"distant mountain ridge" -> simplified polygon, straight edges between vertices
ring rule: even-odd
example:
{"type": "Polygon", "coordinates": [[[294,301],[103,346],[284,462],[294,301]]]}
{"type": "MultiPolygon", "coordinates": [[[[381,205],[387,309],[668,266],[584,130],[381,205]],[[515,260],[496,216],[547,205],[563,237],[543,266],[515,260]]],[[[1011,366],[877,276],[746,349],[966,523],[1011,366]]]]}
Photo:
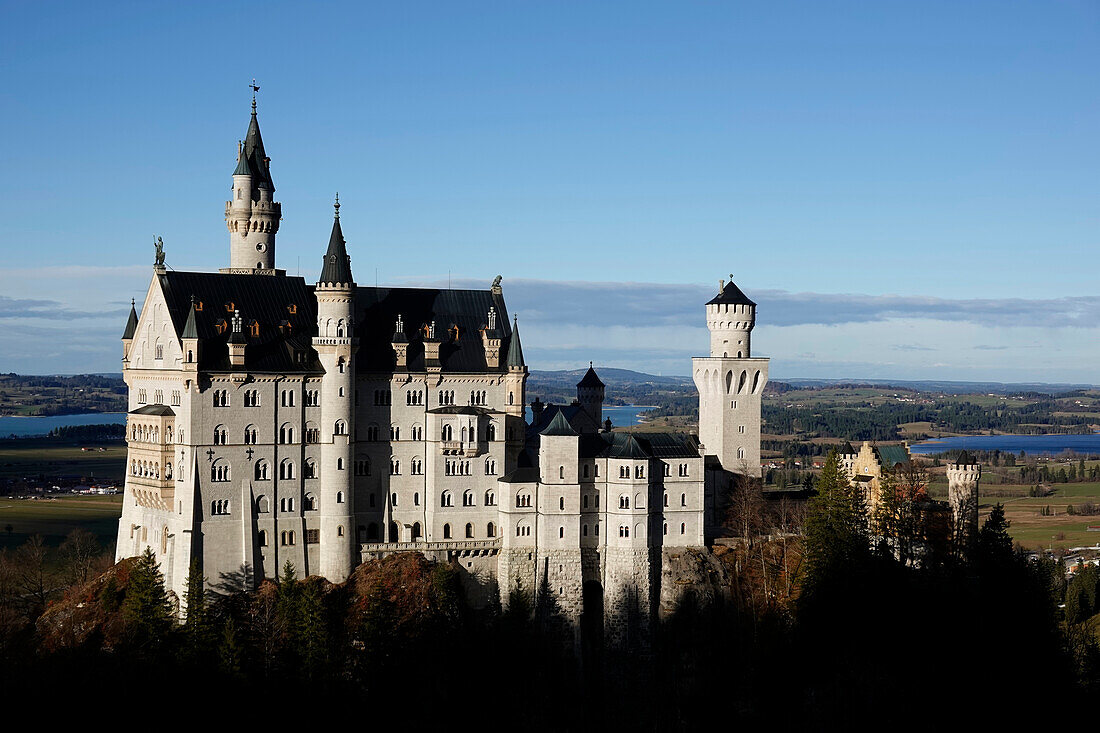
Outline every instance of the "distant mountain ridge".
{"type": "MultiPolygon", "coordinates": [[[[659,376],[631,370],[618,368],[595,366],[594,368],[601,380],[608,386],[615,384],[649,384],[673,386],[681,386],[693,384],[691,377],[687,376],[659,376]]],[[[531,370],[530,375],[533,380],[544,383],[567,382],[571,380],[574,384],[582,378],[587,371],[587,367],[582,369],[549,371],[539,370],[531,370]]]]}

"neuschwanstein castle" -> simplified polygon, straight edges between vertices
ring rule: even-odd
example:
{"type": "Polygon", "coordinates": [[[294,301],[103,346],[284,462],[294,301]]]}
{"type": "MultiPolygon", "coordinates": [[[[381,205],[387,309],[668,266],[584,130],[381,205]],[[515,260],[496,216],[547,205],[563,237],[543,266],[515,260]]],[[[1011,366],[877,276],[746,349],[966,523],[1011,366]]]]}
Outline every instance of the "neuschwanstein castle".
{"type": "Polygon", "coordinates": [[[750,355],[756,305],[731,281],[704,305],[711,351],[691,365],[700,396],[700,435],[614,432],[603,416],[604,385],[592,368],[577,385],[577,399],[570,405],[531,404],[530,422],[525,417],[527,372],[517,323],[510,319],[499,277],[484,290],[357,286],[341,227],[339,200],[317,284],[287,274],[276,265],[276,237],[282,217],[253,102],[251,119],[232,174],[232,189],[224,214],[229,233],[230,266],[217,272],[181,272],[166,268],[161,246],[140,314],[133,308],[123,336],[123,374],[129,389],[128,472],[117,544],[118,559],[153,549],[171,590],[182,599],[190,564],[197,559],[211,586],[254,586],[290,562],[300,576],[319,575],[340,583],[365,559],[408,550],[455,562],[495,590],[506,605],[514,592],[553,593],[560,609],[576,618],[586,603],[632,597],[648,614],[659,598],[662,560],[668,553],[705,545],[720,525],[719,498],[737,472],[759,477],[761,395],[768,377],[768,360],[750,355]]]}

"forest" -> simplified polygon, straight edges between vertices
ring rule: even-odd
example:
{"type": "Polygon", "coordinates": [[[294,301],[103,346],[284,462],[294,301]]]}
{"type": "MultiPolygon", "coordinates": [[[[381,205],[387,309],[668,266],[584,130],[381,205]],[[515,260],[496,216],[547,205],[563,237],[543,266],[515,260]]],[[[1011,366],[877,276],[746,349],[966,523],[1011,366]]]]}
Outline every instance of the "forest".
{"type": "Polygon", "coordinates": [[[406,553],[363,563],[346,583],[334,585],[319,578],[295,579],[292,566],[252,591],[239,591],[225,578],[208,588],[195,564],[184,599],[170,598],[152,553],[111,566],[87,537],[70,536],[52,564],[34,538],[13,553],[0,553],[0,686],[22,704],[46,704],[60,688],[71,706],[102,705],[105,687],[88,680],[111,680],[109,699],[132,715],[154,714],[175,698],[183,705],[216,692],[219,700],[270,701],[247,711],[253,721],[275,720],[298,710],[362,709],[374,724],[399,725],[413,714],[420,726],[470,719],[534,730],[624,729],[697,730],[721,721],[784,730],[907,724],[930,716],[989,723],[1009,717],[1009,709],[995,703],[1009,686],[1026,683],[1027,700],[1056,700],[1063,714],[1100,690],[1100,654],[1092,628],[1098,610],[1096,572],[1084,571],[1068,582],[1056,562],[1028,560],[1013,544],[998,506],[970,544],[933,538],[919,522],[918,503],[900,484],[887,510],[869,516],[860,492],[848,485],[834,458],[829,458],[809,502],[767,501],[754,481],[739,482],[727,499],[727,544],[711,549],[721,568],[710,594],[687,593],[681,603],[643,627],[637,607],[626,608],[636,629],[622,645],[607,644],[598,619],[582,616],[577,638],[546,588],[534,598],[512,593],[508,606],[473,607],[464,594],[460,566],[406,553]],[[161,695],[137,694],[153,679],[161,695]]]}

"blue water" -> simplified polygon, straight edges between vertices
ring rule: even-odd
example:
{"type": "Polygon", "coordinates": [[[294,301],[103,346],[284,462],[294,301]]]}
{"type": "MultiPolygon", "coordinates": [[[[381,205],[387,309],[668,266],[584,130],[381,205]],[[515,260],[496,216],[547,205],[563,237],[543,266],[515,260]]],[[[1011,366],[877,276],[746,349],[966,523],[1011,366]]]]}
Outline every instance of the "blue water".
{"type": "MultiPolygon", "coordinates": [[[[610,418],[614,427],[627,427],[639,424],[639,414],[653,408],[650,406],[628,405],[618,406],[609,406],[605,405],[602,410],[604,419],[610,418]]],[[[531,420],[531,413],[529,405],[525,410],[525,419],[529,424],[531,420]]]]}
{"type": "Polygon", "coordinates": [[[1021,450],[1030,455],[1050,454],[1054,456],[1068,449],[1081,454],[1100,454],[1100,434],[1086,434],[1082,435],[995,435],[948,437],[928,440],[910,445],[912,454],[926,454],[958,449],[991,451],[996,450],[1018,454],[1021,450]]]}
{"type": "Polygon", "coordinates": [[[64,426],[81,425],[126,424],[126,413],[89,413],[91,414],[65,415],[42,417],[28,417],[0,416],[0,437],[8,437],[13,434],[19,437],[25,437],[45,435],[55,428],[64,426]]]}

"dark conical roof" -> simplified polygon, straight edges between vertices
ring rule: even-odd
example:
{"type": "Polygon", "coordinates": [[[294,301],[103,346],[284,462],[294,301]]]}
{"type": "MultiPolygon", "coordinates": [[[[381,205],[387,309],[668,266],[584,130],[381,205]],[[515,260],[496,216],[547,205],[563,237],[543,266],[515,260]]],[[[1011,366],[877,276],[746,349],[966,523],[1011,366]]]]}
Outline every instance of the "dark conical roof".
{"type": "Polygon", "coordinates": [[[518,323],[514,322],[507,357],[507,366],[512,367],[523,367],[525,366],[518,328],[518,323]]]}
{"type": "Polygon", "coordinates": [[[134,302],[132,299],[131,309],[122,338],[125,339],[133,339],[136,332],[137,323],[138,321],[134,302]]]}
{"type": "Polygon", "coordinates": [[[192,295],[191,304],[188,312],[188,316],[182,333],[180,338],[193,339],[197,339],[198,335],[195,312],[195,299],[192,295]]]}
{"type": "Polygon", "coordinates": [[[858,453],[853,447],[849,440],[841,447],[840,454],[845,455],[850,455],[858,453]]]}
{"type": "Polygon", "coordinates": [[[350,258],[347,253],[339,217],[339,203],[337,199],[334,221],[327,252],[324,258],[323,266],[318,283],[341,284],[350,284],[354,282],[351,274],[350,258]]]}
{"type": "Polygon", "coordinates": [[[577,383],[577,387],[595,388],[606,386],[599,378],[590,362],[590,367],[580,382],[577,383]]]}
{"type": "Polygon", "coordinates": [[[237,165],[232,175],[247,175],[254,176],[255,174],[248,161],[248,157],[245,153],[243,147],[239,152],[237,165]]]}
{"type": "Polygon", "coordinates": [[[577,436],[578,434],[566,419],[563,412],[559,409],[550,423],[540,434],[544,436],[577,436]]]}
{"type": "Polygon", "coordinates": [[[254,179],[253,183],[258,186],[264,185],[274,192],[274,186],[270,174],[267,158],[259,128],[255,107],[253,107],[252,113],[244,144],[243,157],[247,159],[247,164],[250,168],[254,179]]]}
{"type": "Polygon", "coordinates": [[[749,299],[731,279],[723,288],[721,292],[706,304],[728,304],[756,306],[756,303],[749,299]]]}

